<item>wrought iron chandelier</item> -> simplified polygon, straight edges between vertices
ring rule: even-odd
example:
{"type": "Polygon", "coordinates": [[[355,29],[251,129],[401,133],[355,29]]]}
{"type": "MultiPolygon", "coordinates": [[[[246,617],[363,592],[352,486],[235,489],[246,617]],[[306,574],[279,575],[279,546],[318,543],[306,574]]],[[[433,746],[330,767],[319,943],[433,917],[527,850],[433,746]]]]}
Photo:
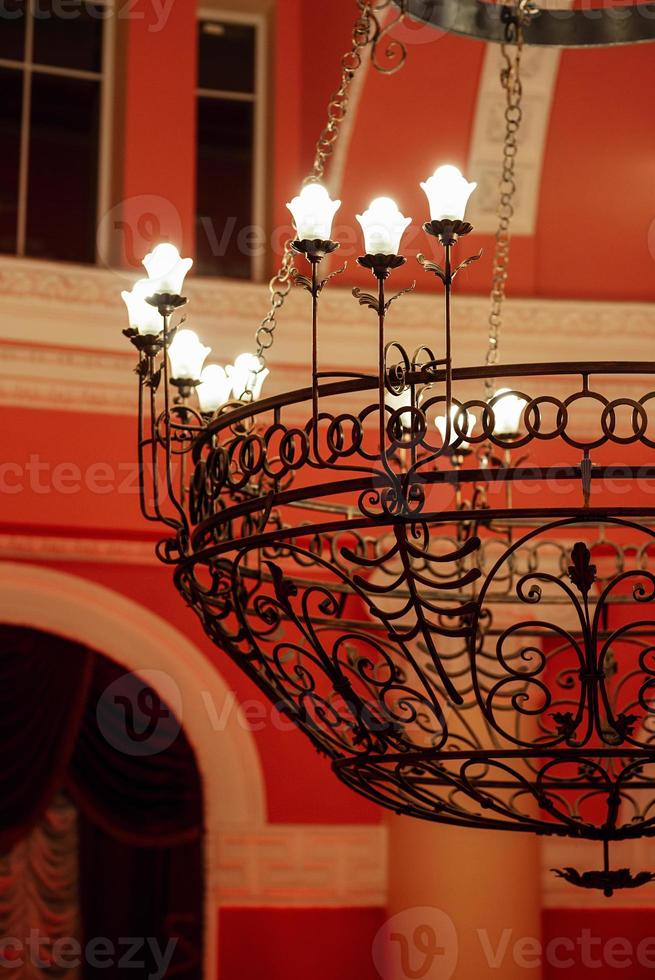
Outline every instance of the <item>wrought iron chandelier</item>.
{"type": "Polygon", "coordinates": [[[360,217],[366,249],[357,262],[371,272],[375,290],[353,289],[355,299],[378,319],[377,371],[334,375],[320,369],[320,295],[336,272],[323,275],[325,258],[339,247],[330,237],[336,202],[321,184],[366,48],[381,71],[400,67],[406,54],[390,35],[389,0],[357,0],[358,17],[310,177],[290,207],[297,232],[271,285],[272,307],[257,332],[257,350],[227,368],[203,365],[209,349],[174,319],[184,305],[183,282],[189,265],[171,244],[158,246],[144,262],[149,277],[124,296],[131,317],[127,335],[138,350],[138,446],[143,514],[168,530],[157,551],[208,634],[331,761],[335,775],[354,790],[393,811],[447,824],[596,840],[605,850],[602,871],[559,870],[573,884],[605,891],[640,886],[655,874],[610,869],[610,842],[655,835],[655,573],[655,509],[642,488],[645,455],[655,447],[650,414],[655,363],[589,363],[498,364],[498,344],[508,260],[521,99],[520,63],[524,29],[537,12],[526,3],[503,9],[505,140],[487,358],[483,367],[455,368],[451,316],[452,283],[478,255],[456,259],[456,248],[472,229],[464,214],[473,187],[453,167],[442,167],[424,184],[431,216],[424,229],[443,254],[438,263],[418,255],[423,271],[440,281],[444,293],[443,347],[409,352],[387,338],[387,315],[399,295],[386,295],[394,270],[405,263],[399,245],[407,220],[390,199],[378,199],[360,217]],[[312,382],[304,389],[260,399],[279,310],[293,283],[307,290],[311,300],[312,382]],[[605,490],[605,477],[619,462],[631,487],[629,507],[605,490]],[[641,398],[621,391],[629,375],[644,383],[641,398]]]}

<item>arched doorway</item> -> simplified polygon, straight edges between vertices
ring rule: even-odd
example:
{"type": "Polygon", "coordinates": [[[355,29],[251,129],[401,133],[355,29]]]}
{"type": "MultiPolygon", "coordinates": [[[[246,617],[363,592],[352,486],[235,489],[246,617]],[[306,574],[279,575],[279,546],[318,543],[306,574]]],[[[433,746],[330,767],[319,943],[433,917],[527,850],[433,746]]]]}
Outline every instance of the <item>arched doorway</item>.
{"type": "MultiPolygon", "coordinates": [[[[64,637],[102,653],[131,672],[158,671],[168,677],[179,694],[181,720],[196,757],[203,782],[206,832],[205,941],[204,976],[209,980],[217,978],[217,916],[218,840],[225,831],[262,826],[266,821],[265,797],[261,765],[252,735],[236,711],[222,712],[219,732],[206,703],[221,706],[234,700],[224,681],[199,649],[160,617],[122,595],[77,576],[27,564],[0,561],[0,622],[34,628],[64,637]]],[[[153,674],[153,685],[165,701],[170,697],[170,686],[161,691],[153,674]]]]}

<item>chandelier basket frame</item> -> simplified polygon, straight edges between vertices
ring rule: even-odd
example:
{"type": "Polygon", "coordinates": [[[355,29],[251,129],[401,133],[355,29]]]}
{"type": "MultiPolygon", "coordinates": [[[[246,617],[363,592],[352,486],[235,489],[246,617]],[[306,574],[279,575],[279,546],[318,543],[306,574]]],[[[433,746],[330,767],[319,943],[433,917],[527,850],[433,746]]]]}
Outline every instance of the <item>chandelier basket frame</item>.
{"type": "MultiPolygon", "coordinates": [[[[438,262],[419,253],[418,268],[441,283],[443,308],[431,341],[411,352],[387,335],[387,321],[416,283],[387,296],[387,284],[408,259],[391,248],[366,251],[356,262],[371,273],[375,291],[353,288],[353,300],[376,316],[376,363],[363,370],[332,372],[321,367],[321,297],[345,267],[322,274],[340,245],[312,226],[287,242],[279,271],[271,282],[271,309],[257,330],[257,367],[235,397],[209,412],[193,406],[201,371],[172,373],[172,344],[180,342],[184,296],[161,287],[146,299],[162,318],[160,334],[124,331],[137,350],[139,488],[143,516],[167,528],[156,554],[174,570],[175,585],[210,637],[331,762],[335,775],[352,790],[395,812],[444,824],[599,841],[603,849],[602,871],[559,870],[571,884],[611,893],[655,880],[655,873],[610,869],[610,842],[655,836],[655,484],[655,361],[498,364],[498,342],[507,270],[521,96],[520,61],[523,36],[536,16],[528,0],[523,0],[502,19],[506,127],[487,364],[455,368],[452,299],[454,282],[482,253],[454,262],[454,250],[474,228],[452,209],[423,223],[428,239],[443,250],[438,262]],[[281,306],[292,285],[306,290],[310,298],[311,384],[260,400],[253,392],[263,377],[281,306]],[[628,503],[607,490],[619,469],[627,487],[628,503]],[[509,426],[503,413],[508,398],[518,410],[509,426]],[[307,276],[293,264],[305,260],[307,276]]],[[[309,182],[321,180],[346,111],[350,87],[368,46],[375,66],[390,73],[402,65],[405,51],[390,31],[414,1],[357,0],[358,17],[309,182]],[[399,15],[384,24],[381,13],[397,6],[399,15]]]]}

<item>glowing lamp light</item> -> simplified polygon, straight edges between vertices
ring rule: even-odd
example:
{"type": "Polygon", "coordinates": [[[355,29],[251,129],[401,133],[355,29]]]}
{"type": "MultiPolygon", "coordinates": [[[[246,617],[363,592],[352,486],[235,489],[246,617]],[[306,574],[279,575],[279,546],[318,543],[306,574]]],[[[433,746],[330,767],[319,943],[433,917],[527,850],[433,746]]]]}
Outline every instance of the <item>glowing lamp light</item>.
{"type": "Polygon", "coordinates": [[[318,183],[311,183],[303,187],[299,195],[286,205],[292,214],[298,240],[319,240],[326,241],[330,240],[333,220],[335,215],[341,204],[340,200],[332,201],[325,187],[318,183]]]}
{"type": "MultiPolygon", "coordinates": [[[[387,391],[385,393],[385,403],[391,411],[397,412],[403,409],[411,408],[412,402],[412,392],[410,387],[398,394],[394,394],[387,391]]],[[[398,421],[404,431],[409,431],[412,429],[413,421],[412,413],[408,411],[401,413],[398,417],[398,421]]]]}
{"type": "MultiPolygon", "coordinates": [[[[448,443],[446,443],[447,416],[438,416],[435,420],[435,424],[441,436],[444,445],[452,446],[461,439],[455,428],[456,422],[459,430],[466,436],[470,436],[477,422],[476,416],[471,413],[465,411],[456,405],[452,405],[450,411],[450,437],[448,443]]],[[[466,439],[462,439],[458,448],[466,448],[469,444],[466,439]]]]}
{"type": "Polygon", "coordinates": [[[193,260],[189,258],[182,259],[178,250],[175,246],[169,243],[160,243],[143,259],[143,264],[151,280],[156,280],[158,285],[157,292],[168,293],[175,295],[181,295],[185,277],[193,264],[193,260]]]}
{"type": "Polygon", "coordinates": [[[182,329],[177,332],[168,349],[168,353],[171,369],[171,378],[179,380],[199,381],[201,377],[204,361],[212,349],[203,345],[194,330],[182,329]]]}
{"type": "Polygon", "coordinates": [[[451,165],[444,165],[439,167],[431,177],[420,185],[427,196],[432,220],[463,220],[467,204],[470,196],[478,184],[467,182],[459,170],[451,165]]]}
{"type": "Polygon", "coordinates": [[[394,255],[399,253],[401,239],[404,232],[411,223],[411,218],[405,218],[398,208],[395,201],[387,197],[380,197],[373,200],[368,209],[361,215],[356,216],[364,232],[365,247],[367,254],[375,255],[377,254],[394,255]]]}
{"type": "Polygon", "coordinates": [[[498,436],[516,436],[519,431],[522,414],[527,404],[526,400],[517,395],[512,393],[510,389],[502,388],[496,394],[492,407],[494,415],[494,434],[498,436]]]}
{"type": "Polygon", "coordinates": [[[232,383],[225,370],[222,366],[215,364],[210,364],[203,369],[200,376],[200,383],[196,389],[200,410],[206,414],[212,414],[225,404],[229,400],[232,389],[232,383]]]}
{"type": "Polygon", "coordinates": [[[234,364],[226,366],[226,372],[231,381],[234,397],[239,399],[249,393],[254,401],[260,397],[263,384],[270,372],[266,368],[260,370],[261,364],[259,359],[256,355],[249,353],[243,353],[237,357],[234,364]]]}
{"type": "Polygon", "coordinates": [[[140,335],[159,335],[163,329],[163,319],[155,308],[147,302],[147,298],[157,292],[156,285],[150,280],[144,279],[135,283],[131,291],[122,291],[121,296],[127,307],[129,322],[130,327],[137,330],[140,335]]]}

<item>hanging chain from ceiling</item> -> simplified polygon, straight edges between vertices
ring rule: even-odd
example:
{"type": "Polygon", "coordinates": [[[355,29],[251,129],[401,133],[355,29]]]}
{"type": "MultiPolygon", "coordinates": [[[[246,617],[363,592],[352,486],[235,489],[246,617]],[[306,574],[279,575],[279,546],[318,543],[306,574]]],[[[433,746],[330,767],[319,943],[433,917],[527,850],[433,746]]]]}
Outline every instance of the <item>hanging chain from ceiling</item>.
{"type": "MultiPolygon", "coordinates": [[[[394,4],[399,8],[395,17],[382,25],[380,17],[391,4],[392,0],[356,0],[360,11],[353,27],[350,48],[341,59],[341,83],[328,104],[328,120],[317,141],[312,171],[303,183],[319,181],[324,178],[326,165],[334,152],[348,108],[352,84],[363,63],[364,48],[371,47],[371,57],[376,69],[388,75],[402,67],[406,59],[406,51],[401,42],[389,36],[394,27],[405,15],[406,0],[394,4]],[[377,51],[384,42],[383,61],[378,60],[377,51]]],[[[256,332],[257,356],[260,372],[266,368],[266,356],[274,342],[278,313],[283,306],[292,284],[293,254],[291,243],[293,239],[288,239],[285,243],[280,267],[269,283],[270,297],[270,308],[256,332]]],[[[242,401],[250,400],[252,396],[250,392],[243,392],[242,401]]]]}
{"type": "MultiPolygon", "coordinates": [[[[518,150],[518,136],[523,116],[522,95],[521,61],[523,50],[523,31],[525,26],[539,12],[532,0],[520,0],[517,4],[508,11],[505,29],[505,39],[501,46],[502,65],[500,79],[506,102],[504,115],[505,125],[502,166],[499,188],[498,223],[495,239],[492,276],[491,309],[488,320],[489,329],[486,366],[497,365],[499,358],[499,342],[509,265],[511,219],[514,214],[514,201],[516,190],[516,161],[518,150]]],[[[494,381],[487,377],[485,384],[487,400],[494,395],[494,381]]]]}

